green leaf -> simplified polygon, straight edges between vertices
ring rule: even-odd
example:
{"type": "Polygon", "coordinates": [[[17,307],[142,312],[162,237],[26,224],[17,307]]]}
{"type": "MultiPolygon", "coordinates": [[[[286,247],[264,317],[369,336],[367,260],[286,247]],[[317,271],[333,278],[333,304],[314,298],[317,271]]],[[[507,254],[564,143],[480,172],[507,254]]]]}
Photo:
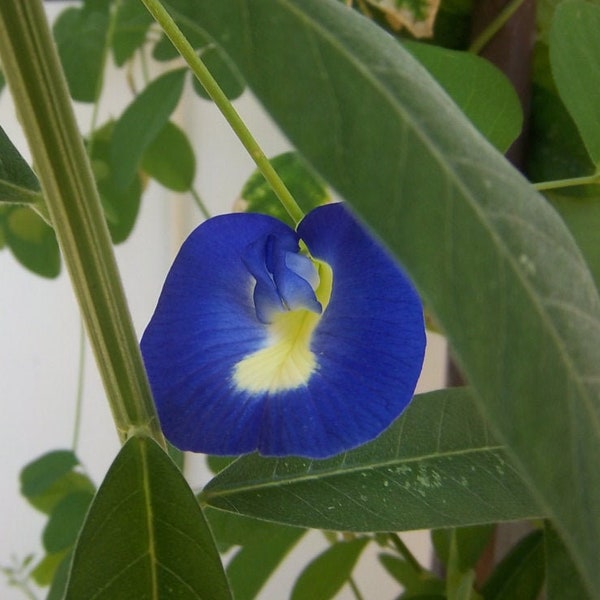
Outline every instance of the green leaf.
{"type": "Polygon", "coordinates": [[[547,521],[544,533],[544,549],[546,561],[545,567],[546,575],[546,600],[592,600],[598,596],[594,593],[587,593],[579,573],[561,539],[553,526],[547,521]]]}
{"type": "Polygon", "coordinates": [[[294,585],[291,595],[291,600],[313,600],[317,598],[321,600],[328,600],[334,597],[350,578],[355,565],[368,542],[369,538],[358,538],[353,540],[337,542],[311,561],[300,574],[294,585]]]}
{"type": "Polygon", "coordinates": [[[479,406],[511,454],[544,512],[553,520],[591,590],[600,589],[600,571],[597,567],[597,545],[600,533],[600,470],[596,461],[600,453],[600,304],[593,280],[566,227],[541,196],[469,124],[422,68],[387,33],[335,0],[265,0],[259,3],[223,0],[217,4],[202,0],[194,4],[203,15],[202,25],[229,52],[252,89],[294,145],[359,214],[406,268],[450,342],[464,375],[474,388],[479,406]]]}
{"type": "Polygon", "coordinates": [[[46,600],[64,600],[64,596],[66,589],[69,576],[72,558],[72,551],[67,553],[62,561],[56,569],[46,600]]]}
{"type": "Polygon", "coordinates": [[[196,164],[194,152],[188,139],[184,132],[169,120],[146,149],[142,158],[141,167],[149,176],[155,179],[165,187],[178,192],[186,192],[192,187],[196,171],[196,164]]]}
{"type": "Polygon", "coordinates": [[[143,45],[146,40],[146,34],[153,20],[150,14],[140,0],[121,0],[117,7],[117,11],[115,19],[115,28],[112,40],[112,46],[115,62],[118,66],[122,66],[125,62],[131,58],[135,51],[143,45]]]}
{"type": "Polygon", "coordinates": [[[68,8],[61,13],[54,24],[53,31],[62,65],[66,76],[72,98],[82,102],[95,102],[104,63],[104,54],[109,18],[109,6],[107,0],[88,0],[83,6],[68,8]]]}
{"type": "Polygon", "coordinates": [[[5,241],[18,261],[30,271],[47,278],[54,278],[59,275],[61,266],[60,252],[54,231],[40,216],[29,207],[23,206],[14,206],[7,210],[0,222],[3,228],[5,241]]]}
{"type": "Polygon", "coordinates": [[[111,121],[94,132],[92,143],[91,156],[94,173],[103,208],[113,243],[117,244],[126,240],[133,230],[139,211],[141,201],[142,187],[141,176],[137,173],[125,188],[120,188],[115,178],[115,172],[111,163],[111,143],[115,124],[111,121]]]}
{"type": "Polygon", "coordinates": [[[27,464],[22,470],[20,475],[21,493],[28,499],[44,494],[61,478],[72,470],[79,462],[72,450],[56,450],[47,453],[27,464]]]}
{"type": "Polygon", "coordinates": [[[186,70],[180,69],[165,73],[150,83],[133,101],[127,108],[116,123],[114,128],[111,145],[111,165],[114,175],[115,183],[119,189],[124,190],[133,180],[145,150],[162,130],[176,106],[182,93],[186,70]]]}
{"type": "MultiPolygon", "coordinates": [[[[245,83],[236,65],[217,43],[208,35],[202,24],[202,12],[197,10],[195,3],[184,0],[171,0],[168,4],[169,10],[188,41],[198,52],[204,63],[220,86],[225,95],[231,100],[235,99],[241,95],[245,88],[245,83]]],[[[153,58],[160,61],[168,61],[178,58],[179,54],[168,38],[163,35],[153,49],[153,58]]],[[[203,98],[210,99],[203,87],[194,77],[192,82],[195,92],[203,98]]]]}
{"type": "Polygon", "coordinates": [[[45,550],[50,554],[59,552],[70,549],[75,542],[84,520],[86,514],[94,495],[89,492],[76,492],[68,495],[61,499],[54,508],[43,532],[42,539],[45,550]]]}
{"type": "Polygon", "coordinates": [[[388,531],[470,524],[522,518],[540,513],[500,446],[493,440],[466,390],[456,388],[417,396],[403,415],[378,439],[358,449],[331,459],[314,461],[295,458],[267,459],[254,455],[243,457],[221,472],[205,488],[201,497],[212,506],[269,520],[314,528],[347,531],[388,531]]]}
{"type": "Polygon", "coordinates": [[[434,548],[439,559],[446,565],[450,558],[450,551],[453,538],[456,544],[458,567],[461,571],[465,571],[475,566],[485,548],[489,542],[494,530],[494,524],[487,525],[449,529],[439,529],[431,532],[431,536],[434,548]]]}
{"type": "Polygon", "coordinates": [[[287,554],[305,534],[306,530],[257,520],[227,512],[209,509],[206,514],[220,551],[225,552],[235,546],[240,546],[228,563],[226,572],[236,600],[253,600],[287,554]]]}
{"type": "Polygon", "coordinates": [[[180,472],[163,451],[151,439],[134,437],[128,440],[113,463],[92,505],[77,544],[65,600],[78,600],[92,597],[98,600],[129,600],[133,598],[159,599],[166,598],[219,600],[231,597],[219,557],[207,524],[200,508],[180,472]]]}
{"type": "Polygon", "coordinates": [[[556,193],[549,193],[548,197],[552,205],[559,213],[569,228],[583,254],[595,280],[596,285],[600,290],[600,245],[598,241],[598,231],[600,231],[600,187],[596,186],[588,186],[591,192],[596,187],[597,191],[596,196],[566,196],[556,193]]]}
{"type": "Polygon", "coordinates": [[[41,195],[39,183],[33,171],[10,140],[2,128],[0,126],[0,202],[31,203],[39,199],[41,195]]]}
{"type": "Polygon", "coordinates": [[[544,536],[543,531],[537,530],[532,532],[519,541],[508,553],[496,567],[481,590],[484,600],[538,600],[544,581],[545,574],[544,557],[544,536]]]}
{"type": "Polygon", "coordinates": [[[522,125],[522,110],[517,94],[507,78],[494,66],[488,61],[471,53],[450,50],[428,44],[404,42],[406,49],[428,70],[474,125],[499,151],[505,152],[520,133],[522,125]]]}
{"type": "Polygon", "coordinates": [[[381,554],[377,557],[388,573],[398,581],[404,587],[404,594],[400,597],[405,598],[414,598],[437,595],[443,596],[445,589],[445,583],[432,573],[426,570],[418,571],[414,569],[412,565],[396,556],[388,554],[381,554]]]}
{"type": "Polygon", "coordinates": [[[93,483],[86,474],[75,471],[70,471],[59,478],[42,493],[38,495],[32,496],[27,498],[30,504],[39,511],[49,515],[60,500],[70,494],[77,492],[82,492],[95,493],[96,489],[93,483]]]}
{"type": "Polygon", "coordinates": [[[61,564],[69,553],[68,551],[61,551],[59,552],[45,555],[42,560],[38,563],[32,571],[31,576],[37,585],[41,587],[49,586],[52,582],[61,564]]]}
{"type": "Polygon", "coordinates": [[[596,6],[589,2],[577,0],[569,0],[562,3],[556,8],[550,33],[550,59],[555,80],[562,99],[576,123],[593,162],[600,168],[600,112],[598,108],[600,101],[600,28],[600,6],[596,6]]]}
{"type": "MultiPolygon", "coordinates": [[[[201,57],[206,67],[210,70],[211,74],[219,84],[228,99],[233,100],[237,98],[243,93],[245,86],[244,80],[240,75],[235,66],[219,46],[218,47],[213,44],[207,44],[201,52],[201,57]]],[[[197,94],[201,97],[208,100],[210,97],[196,78],[193,78],[193,87],[197,94]]]]}
{"type": "MultiPolygon", "coordinates": [[[[307,164],[297,152],[288,152],[269,159],[271,163],[305,214],[316,207],[330,201],[330,196],[324,183],[307,164]]],[[[241,196],[245,212],[255,212],[270,215],[285,222],[293,228],[295,224],[261,173],[256,169],[243,186],[241,196]]]]}

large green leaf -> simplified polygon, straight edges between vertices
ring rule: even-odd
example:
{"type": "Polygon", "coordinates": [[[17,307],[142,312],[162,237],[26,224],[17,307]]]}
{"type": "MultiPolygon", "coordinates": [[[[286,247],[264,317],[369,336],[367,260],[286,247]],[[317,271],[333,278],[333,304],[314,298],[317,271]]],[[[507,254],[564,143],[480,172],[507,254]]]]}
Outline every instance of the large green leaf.
{"type": "Polygon", "coordinates": [[[550,58],[554,77],[561,97],[576,123],[593,162],[600,168],[600,112],[598,108],[600,100],[600,7],[583,0],[569,0],[560,4],[555,11],[550,34],[550,58]]]}
{"type": "Polygon", "coordinates": [[[213,506],[266,519],[315,528],[348,531],[387,531],[471,524],[516,519],[540,514],[540,510],[532,499],[501,448],[491,437],[466,390],[454,388],[417,396],[407,410],[391,428],[374,441],[358,449],[331,459],[314,461],[295,458],[267,459],[254,455],[241,458],[216,476],[204,489],[202,498],[213,506]]]}
{"type": "Polygon", "coordinates": [[[124,191],[134,178],[145,150],[157,136],[168,121],[180,98],[183,88],[186,71],[182,69],[178,69],[165,73],[150,83],[133,101],[126,109],[114,126],[111,144],[111,164],[115,183],[118,188],[124,191]]]}
{"type": "Polygon", "coordinates": [[[148,438],[131,438],[123,447],[110,469],[93,502],[76,547],[65,600],[80,600],[85,597],[100,600],[130,600],[137,597],[155,600],[165,598],[217,600],[231,598],[228,586],[214,542],[202,512],[179,470],[156,444],[148,438]]]}
{"type": "Polygon", "coordinates": [[[591,590],[600,589],[597,551],[600,534],[600,470],[597,465],[600,454],[600,304],[593,281],[577,247],[558,216],[515,169],[476,132],[416,61],[382,30],[335,0],[223,0],[217,4],[201,0],[195,3],[205,29],[229,51],[250,86],[294,144],[354,208],[406,267],[450,342],[465,375],[477,391],[477,400],[500,438],[506,444],[546,514],[552,518],[591,590]]]}

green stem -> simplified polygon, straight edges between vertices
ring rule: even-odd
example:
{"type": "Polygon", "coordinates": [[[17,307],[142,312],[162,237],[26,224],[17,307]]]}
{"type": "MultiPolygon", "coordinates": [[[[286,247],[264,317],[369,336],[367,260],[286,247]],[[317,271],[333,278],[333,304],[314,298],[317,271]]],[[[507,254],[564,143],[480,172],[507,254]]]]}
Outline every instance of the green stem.
{"type": "Polygon", "coordinates": [[[350,576],[348,580],[348,583],[356,599],[357,600],[364,600],[364,598],[352,576],[350,576]]]}
{"type": "Polygon", "coordinates": [[[479,35],[472,43],[469,48],[468,51],[477,55],[490,41],[506,23],[519,8],[523,4],[524,0],[511,0],[500,13],[479,35]]]}
{"type": "Polygon", "coordinates": [[[79,354],[78,369],[77,385],[75,407],[75,412],[73,436],[72,446],[72,450],[76,453],[79,441],[82,408],[85,377],[85,328],[83,323],[81,320],[80,327],[79,354]]]}
{"type": "Polygon", "coordinates": [[[585,176],[560,180],[542,182],[533,184],[534,188],[539,191],[545,191],[583,185],[600,184],[600,173],[596,173],[589,176],[585,176]]]}
{"type": "Polygon", "coordinates": [[[422,566],[415,557],[410,550],[402,540],[398,534],[394,533],[389,533],[388,536],[389,540],[398,552],[412,567],[417,573],[422,573],[424,570],[422,566]]]}
{"type": "Polygon", "coordinates": [[[211,216],[209,211],[199,194],[197,190],[193,186],[189,191],[197,206],[201,212],[205,219],[209,219],[211,216]]]}
{"type": "Polygon", "coordinates": [[[95,355],[120,438],[124,440],[136,433],[152,436],[155,440],[164,445],[136,337],[132,323],[91,169],[74,116],[65,79],[40,0],[0,0],[0,56],[6,78],[19,111],[49,211],[77,297],[95,355]]]}
{"type": "Polygon", "coordinates": [[[141,0],[148,10],[159,24],[217,106],[268,182],[290,216],[296,224],[303,218],[304,214],[256,141],[249,130],[198,55],[159,0],[141,0]]]}

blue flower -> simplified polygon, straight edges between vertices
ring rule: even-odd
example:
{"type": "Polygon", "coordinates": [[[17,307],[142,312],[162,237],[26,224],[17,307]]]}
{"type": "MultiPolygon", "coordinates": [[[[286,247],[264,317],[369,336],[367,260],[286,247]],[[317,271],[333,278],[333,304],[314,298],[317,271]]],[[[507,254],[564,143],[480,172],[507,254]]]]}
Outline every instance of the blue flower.
{"type": "Polygon", "coordinates": [[[380,435],[402,411],[411,399],[421,368],[426,343],[421,302],[405,274],[341,204],[329,204],[310,211],[295,231],[272,217],[256,214],[231,214],[215,217],[200,225],[185,241],[169,273],[154,314],[142,338],[141,346],[163,431],[170,442],[180,449],[214,454],[235,455],[256,451],[269,456],[295,455],[321,459],[355,447],[380,435]]]}

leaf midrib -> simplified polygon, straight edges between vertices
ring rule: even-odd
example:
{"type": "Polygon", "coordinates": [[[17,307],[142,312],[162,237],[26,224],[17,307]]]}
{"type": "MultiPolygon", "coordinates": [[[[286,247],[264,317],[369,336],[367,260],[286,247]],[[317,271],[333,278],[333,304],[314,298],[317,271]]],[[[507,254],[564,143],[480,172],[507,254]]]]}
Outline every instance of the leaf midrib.
{"type": "MultiPolygon", "coordinates": [[[[278,479],[273,478],[245,484],[230,488],[223,487],[214,492],[210,490],[212,482],[201,492],[200,497],[203,500],[216,497],[223,497],[248,491],[254,491],[318,480],[322,481],[333,477],[354,475],[362,472],[396,466],[443,459],[448,458],[486,453],[505,453],[505,448],[500,445],[490,445],[460,450],[424,454],[407,458],[395,457],[389,459],[368,464],[356,464],[349,468],[323,469],[324,470],[309,471],[313,465],[312,461],[305,471],[297,475],[296,474],[278,479]]],[[[219,482],[219,475],[214,481],[216,486],[219,482]]],[[[273,472],[277,471],[275,466],[273,472]]]]}

